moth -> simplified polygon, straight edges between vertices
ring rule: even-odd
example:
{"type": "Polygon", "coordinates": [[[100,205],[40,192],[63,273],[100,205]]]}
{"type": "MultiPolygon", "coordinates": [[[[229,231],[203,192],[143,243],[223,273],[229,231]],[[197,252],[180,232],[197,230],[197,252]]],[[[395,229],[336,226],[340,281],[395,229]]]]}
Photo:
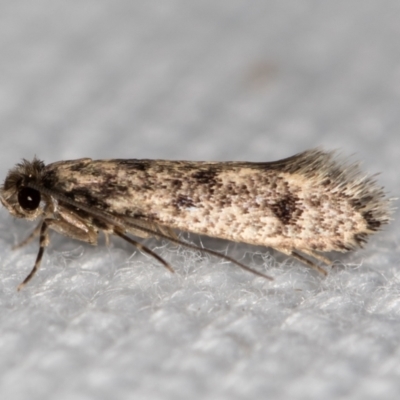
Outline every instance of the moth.
{"type": "Polygon", "coordinates": [[[29,282],[39,268],[45,248],[49,242],[49,229],[74,239],[96,245],[100,232],[119,236],[140,250],[154,257],[172,272],[172,267],[162,258],[132,237],[145,238],[151,236],[164,239],[223,258],[257,275],[270,279],[270,277],[241,263],[226,255],[182,241],[177,235],[179,230],[256,245],[267,246],[294,258],[324,274],[327,272],[316,263],[332,264],[322,253],[333,251],[346,252],[362,246],[370,235],[390,221],[390,201],[374,179],[361,173],[357,164],[351,164],[337,157],[336,152],[326,152],[320,149],[312,149],[275,162],[204,162],[126,159],[94,160],[87,158],[45,164],[35,157],[32,162],[24,160],[10,170],[0,191],[0,201],[14,217],[40,221],[20,247],[39,235],[39,249],[33,269],[18,288],[29,282]]]}

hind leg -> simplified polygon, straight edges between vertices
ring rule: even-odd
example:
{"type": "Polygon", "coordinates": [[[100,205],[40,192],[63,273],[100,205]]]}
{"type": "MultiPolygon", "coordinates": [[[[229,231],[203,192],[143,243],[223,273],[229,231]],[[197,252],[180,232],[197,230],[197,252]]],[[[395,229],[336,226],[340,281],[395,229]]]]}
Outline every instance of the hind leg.
{"type": "MultiPolygon", "coordinates": [[[[278,248],[274,248],[278,251],[282,253],[292,257],[297,260],[320,273],[326,276],[327,272],[322,268],[312,261],[300,254],[296,251],[292,249],[278,248]]],[[[318,255],[317,253],[317,258],[312,251],[307,251],[301,250],[302,252],[315,258],[326,263],[330,263],[330,261],[322,256],[318,255]]]]}

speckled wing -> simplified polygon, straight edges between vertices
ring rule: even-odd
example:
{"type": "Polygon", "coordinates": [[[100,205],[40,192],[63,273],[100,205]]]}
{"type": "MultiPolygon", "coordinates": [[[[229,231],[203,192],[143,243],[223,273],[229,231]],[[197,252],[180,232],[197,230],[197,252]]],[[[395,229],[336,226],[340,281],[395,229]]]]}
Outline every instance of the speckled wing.
{"type": "Polygon", "coordinates": [[[383,192],[372,179],[361,175],[356,165],[350,165],[337,160],[333,153],[327,153],[317,149],[308,151],[280,161],[263,163],[233,162],[220,163],[152,160],[97,160],[85,159],[46,165],[43,175],[43,183],[45,187],[61,192],[74,200],[113,215],[166,229],[177,229],[242,242],[273,247],[279,249],[306,249],[318,251],[346,251],[362,244],[368,235],[389,221],[389,200],[385,199],[383,192]]]}

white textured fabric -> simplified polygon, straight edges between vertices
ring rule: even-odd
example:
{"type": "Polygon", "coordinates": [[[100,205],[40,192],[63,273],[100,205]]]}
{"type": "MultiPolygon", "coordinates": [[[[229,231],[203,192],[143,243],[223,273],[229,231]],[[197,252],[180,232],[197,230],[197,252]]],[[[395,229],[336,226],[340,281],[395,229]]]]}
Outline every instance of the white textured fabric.
{"type": "MultiPolygon", "coordinates": [[[[355,154],[369,173],[382,172],[378,179],[393,196],[398,196],[400,147],[400,3],[396,1],[238,0],[80,1],[3,1],[0,5],[0,93],[1,177],[20,159],[38,156],[48,162],[72,158],[164,158],[208,160],[275,160],[315,146],[342,149],[343,154],[355,154]]],[[[344,256],[334,256],[336,266],[325,279],[293,261],[263,248],[192,237],[193,242],[220,250],[276,277],[268,283],[217,259],[155,240],[145,242],[176,267],[175,275],[116,238],[109,246],[90,247],[54,234],[39,273],[20,294],[15,289],[31,269],[37,252],[37,243],[12,252],[11,247],[26,236],[33,224],[12,219],[3,208],[0,215],[0,399],[227,399],[397,399],[400,392],[400,305],[399,226],[398,221],[373,238],[366,249],[344,256]]]]}

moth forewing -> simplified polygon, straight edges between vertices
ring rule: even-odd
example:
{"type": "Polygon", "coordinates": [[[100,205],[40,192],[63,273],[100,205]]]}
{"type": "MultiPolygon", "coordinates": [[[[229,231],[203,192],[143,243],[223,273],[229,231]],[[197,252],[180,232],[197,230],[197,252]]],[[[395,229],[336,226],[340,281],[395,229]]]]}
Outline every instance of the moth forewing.
{"type": "MultiPolygon", "coordinates": [[[[391,210],[389,200],[371,177],[363,176],[356,165],[337,160],[335,153],[314,149],[274,162],[259,163],[237,162],[204,162],[149,160],[92,160],[88,158],[59,162],[47,165],[35,158],[31,163],[25,160],[10,171],[0,191],[0,200],[12,215],[31,220],[41,218],[41,222],[35,233],[40,233],[40,248],[34,268],[22,285],[28,282],[38,268],[48,239],[48,228],[75,239],[96,244],[99,231],[117,235],[154,257],[170,270],[171,266],[152,251],[127,235],[131,234],[141,237],[155,236],[195,249],[200,248],[177,239],[176,231],[186,231],[246,243],[268,246],[293,257],[322,273],[327,273],[314,260],[331,264],[320,252],[346,251],[362,246],[370,234],[378,230],[389,221],[391,210]]],[[[208,249],[199,249],[232,262],[244,269],[269,279],[270,277],[252,269],[227,256],[208,249]]]]}

